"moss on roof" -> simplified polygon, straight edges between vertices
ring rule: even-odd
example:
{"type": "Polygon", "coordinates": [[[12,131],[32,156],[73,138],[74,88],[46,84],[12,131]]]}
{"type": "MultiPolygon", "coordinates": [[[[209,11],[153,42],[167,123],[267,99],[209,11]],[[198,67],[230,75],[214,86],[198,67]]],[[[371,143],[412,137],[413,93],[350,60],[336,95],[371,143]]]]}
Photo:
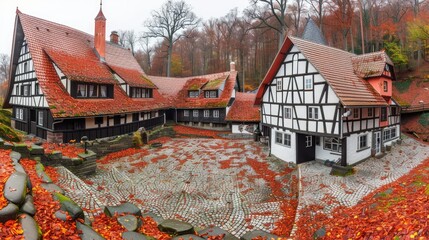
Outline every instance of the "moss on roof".
{"type": "Polygon", "coordinates": [[[203,90],[215,90],[219,89],[220,85],[227,79],[224,78],[220,78],[218,79],[212,80],[207,83],[203,88],[203,90]]]}

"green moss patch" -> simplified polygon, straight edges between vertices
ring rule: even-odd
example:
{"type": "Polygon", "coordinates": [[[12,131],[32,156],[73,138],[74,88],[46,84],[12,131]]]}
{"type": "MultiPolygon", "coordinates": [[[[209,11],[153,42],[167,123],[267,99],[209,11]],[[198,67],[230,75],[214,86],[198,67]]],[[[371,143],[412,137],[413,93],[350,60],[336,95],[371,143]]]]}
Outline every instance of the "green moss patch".
{"type": "Polygon", "coordinates": [[[393,82],[393,86],[401,93],[402,93],[406,92],[409,88],[411,84],[412,80],[410,79],[408,79],[404,81],[395,81],[393,82]]]}
{"type": "Polygon", "coordinates": [[[429,126],[429,113],[425,113],[421,115],[419,119],[419,123],[423,126],[429,126]]]}

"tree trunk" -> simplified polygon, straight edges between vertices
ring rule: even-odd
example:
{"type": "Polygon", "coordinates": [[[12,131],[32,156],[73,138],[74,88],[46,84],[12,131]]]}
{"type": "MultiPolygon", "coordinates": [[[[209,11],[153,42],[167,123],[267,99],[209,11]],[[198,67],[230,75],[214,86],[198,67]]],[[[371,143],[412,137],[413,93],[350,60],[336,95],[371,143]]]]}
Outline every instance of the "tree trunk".
{"type": "Polygon", "coordinates": [[[169,44],[167,52],[167,77],[170,77],[171,66],[172,52],[173,44],[171,40],[169,43],[169,44]]]}

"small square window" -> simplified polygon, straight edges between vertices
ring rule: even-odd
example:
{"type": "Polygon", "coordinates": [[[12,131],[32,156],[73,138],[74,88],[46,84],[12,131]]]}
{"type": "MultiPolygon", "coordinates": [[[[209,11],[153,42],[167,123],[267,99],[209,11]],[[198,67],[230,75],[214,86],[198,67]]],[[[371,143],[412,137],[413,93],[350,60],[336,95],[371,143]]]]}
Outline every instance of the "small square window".
{"type": "Polygon", "coordinates": [[[208,110],[204,110],[203,114],[204,112],[204,118],[208,118],[210,114],[210,111],[208,110]]]}
{"type": "Polygon", "coordinates": [[[310,119],[317,120],[318,118],[318,108],[316,107],[309,107],[308,110],[308,119],[310,119]]]}
{"type": "Polygon", "coordinates": [[[86,85],[82,84],[78,84],[77,87],[77,97],[87,97],[87,94],[86,85]]]}
{"type": "Polygon", "coordinates": [[[184,110],[183,114],[185,118],[186,117],[189,117],[189,110],[184,110]]]}
{"type": "Polygon", "coordinates": [[[313,146],[313,141],[312,138],[313,140],[312,136],[306,136],[306,148],[309,148],[313,146]]]}
{"type": "Polygon", "coordinates": [[[103,124],[103,117],[95,117],[94,121],[95,125],[99,125],[103,124]]]}
{"type": "Polygon", "coordinates": [[[278,144],[283,144],[283,137],[282,133],[278,132],[276,132],[275,135],[275,142],[278,144]]]}
{"type": "Polygon", "coordinates": [[[284,134],[284,140],[283,144],[286,146],[290,147],[291,145],[291,135],[289,134],[284,134]]]}
{"type": "Polygon", "coordinates": [[[353,109],[353,117],[354,119],[358,119],[359,117],[359,109],[355,108],[357,109],[353,109]]]}
{"type": "Polygon", "coordinates": [[[311,77],[307,77],[306,79],[305,77],[305,82],[304,89],[309,90],[313,89],[313,79],[311,77]]]}
{"type": "Polygon", "coordinates": [[[199,115],[199,111],[197,110],[193,110],[193,117],[198,117],[199,115]]]}

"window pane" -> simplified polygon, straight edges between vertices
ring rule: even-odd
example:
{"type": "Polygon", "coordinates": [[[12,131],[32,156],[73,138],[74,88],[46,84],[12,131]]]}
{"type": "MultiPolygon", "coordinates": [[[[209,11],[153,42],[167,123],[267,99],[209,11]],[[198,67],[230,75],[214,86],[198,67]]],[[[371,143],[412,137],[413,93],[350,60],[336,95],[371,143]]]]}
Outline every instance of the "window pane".
{"type": "Polygon", "coordinates": [[[80,97],[85,97],[87,96],[86,89],[86,85],[80,84],[78,84],[77,91],[77,96],[80,97]]]}
{"type": "Polygon", "coordinates": [[[277,137],[275,139],[276,143],[282,144],[282,134],[280,132],[276,132],[275,136],[277,137]]]}
{"type": "Polygon", "coordinates": [[[100,88],[100,96],[103,97],[107,97],[107,86],[105,85],[101,85],[100,88]]]}

